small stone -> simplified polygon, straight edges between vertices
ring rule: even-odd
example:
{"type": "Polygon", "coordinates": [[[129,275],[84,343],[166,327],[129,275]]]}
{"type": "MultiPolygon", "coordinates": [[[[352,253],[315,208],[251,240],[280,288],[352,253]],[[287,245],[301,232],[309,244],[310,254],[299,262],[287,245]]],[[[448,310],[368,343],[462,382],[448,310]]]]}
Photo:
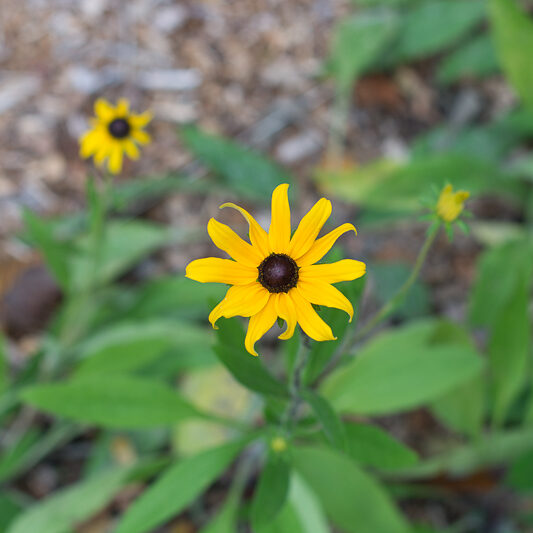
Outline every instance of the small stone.
{"type": "Polygon", "coordinates": [[[4,76],[0,76],[1,83],[0,90],[0,114],[12,108],[18,104],[27,100],[37,93],[41,85],[41,81],[38,76],[30,74],[23,74],[5,78],[4,76]]]}
{"type": "Polygon", "coordinates": [[[137,83],[141,88],[149,90],[177,91],[186,90],[191,90],[199,87],[202,81],[202,77],[198,71],[194,69],[170,69],[166,70],[161,70],[145,71],[139,74],[137,79],[137,83]]]}
{"type": "Polygon", "coordinates": [[[108,5],[108,0],[82,0],[81,5],[81,10],[85,16],[91,19],[96,19],[102,15],[106,9],[108,5]]]}
{"type": "Polygon", "coordinates": [[[41,179],[50,183],[60,181],[65,176],[66,170],[66,162],[62,155],[56,152],[49,153],[49,155],[30,164],[30,168],[34,177],[41,179]]]}
{"type": "Polygon", "coordinates": [[[277,147],[276,154],[278,160],[284,164],[294,164],[318,152],[322,148],[323,142],[321,133],[317,130],[308,130],[284,141],[277,147]]]}
{"type": "Polygon", "coordinates": [[[1,303],[0,313],[6,332],[11,338],[18,339],[22,337],[40,332],[51,318],[55,309],[61,300],[61,292],[56,282],[44,266],[33,266],[24,271],[15,281],[11,288],[7,291],[1,303]]]}
{"type": "Polygon", "coordinates": [[[155,117],[160,118],[158,119],[182,124],[191,122],[197,120],[198,116],[198,111],[196,105],[192,102],[182,102],[173,100],[171,101],[163,101],[157,102],[152,106],[155,117]]]}
{"type": "Polygon", "coordinates": [[[156,10],[153,19],[154,24],[158,30],[164,33],[170,33],[183,25],[188,17],[187,10],[182,5],[177,5],[173,6],[164,6],[156,10]]]}
{"type": "Polygon", "coordinates": [[[73,65],[67,69],[64,74],[64,78],[73,89],[84,94],[93,94],[101,90],[107,86],[118,83],[123,77],[117,69],[111,69],[93,70],[83,66],[73,65]]]}
{"type": "Polygon", "coordinates": [[[0,197],[7,196],[11,195],[15,193],[17,189],[16,185],[6,177],[4,176],[0,176],[0,197]]]}
{"type": "Polygon", "coordinates": [[[397,137],[387,137],[383,142],[382,149],[382,153],[384,157],[400,162],[404,162],[408,160],[409,156],[409,147],[401,138],[397,137]]]}
{"type": "Polygon", "coordinates": [[[264,83],[272,87],[281,87],[291,89],[304,89],[306,82],[306,78],[300,70],[300,66],[286,58],[281,58],[268,65],[261,73],[261,78],[264,83]]]}

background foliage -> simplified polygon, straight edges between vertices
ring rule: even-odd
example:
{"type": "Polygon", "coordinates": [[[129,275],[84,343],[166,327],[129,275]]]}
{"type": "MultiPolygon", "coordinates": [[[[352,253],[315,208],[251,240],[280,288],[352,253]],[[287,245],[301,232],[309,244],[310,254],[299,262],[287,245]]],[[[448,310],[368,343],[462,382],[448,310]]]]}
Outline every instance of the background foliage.
{"type": "MultiPolygon", "coordinates": [[[[178,128],[177,137],[205,170],[202,178],[191,181],[186,174],[128,180],[114,184],[107,198],[100,179],[88,176],[85,211],[46,219],[27,209],[20,240],[39,250],[62,295],[60,304],[22,369],[10,368],[8,338],[0,343],[0,417],[3,429],[0,459],[0,530],[10,533],[70,533],[123,498],[128,501],[100,531],[147,533],[173,526],[175,517],[187,515],[191,531],[281,533],[528,532],[533,526],[533,390],[530,307],[533,255],[531,233],[533,168],[529,145],[533,132],[533,24],[528,3],[508,0],[357,0],[332,32],[330,52],[320,71],[321,82],[335,87],[330,113],[330,143],[323,160],[304,178],[294,176],[259,151],[193,124],[178,128]],[[483,202],[496,198],[515,216],[476,216],[469,221],[470,235],[445,244],[450,249],[469,239],[477,244],[474,281],[462,297],[467,309],[459,318],[442,315],[432,304],[431,287],[417,281],[384,330],[357,339],[358,322],[368,320],[369,308],[387,303],[408,276],[412,265],[388,261],[369,265],[369,278],[340,286],[359,312],[351,325],[337,310],[319,310],[339,339],[331,343],[308,342],[309,362],[303,371],[297,365],[299,335],[286,343],[265,342],[265,357],[253,358],[245,350],[241,319],[222,320],[216,332],[205,322],[211,307],[223,296],[223,287],[197,284],[176,273],[130,282],[132,269],[163,248],[205,239],[204,228],[177,228],[132,216],[132,205],[170,195],[228,195],[261,209],[278,183],[289,181],[296,201],[311,184],[352,214],[360,232],[386,232],[401,227],[426,229],[422,200],[447,183],[472,192],[474,208],[483,214],[483,202]],[[408,67],[429,68],[432,82],[443,92],[457,92],[463,84],[504,77],[517,97],[506,113],[481,113],[475,118],[446,116],[413,138],[403,159],[384,156],[360,165],[349,158],[349,124],[359,107],[357,86],[370,76],[388,76],[408,67]],[[70,483],[41,499],[30,499],[21,481],[36,465],[73,442],[85,442],[89,449],[70,483]]],[[[337,248],[331,254],[351,257],[353,253],[337,248]]]]}

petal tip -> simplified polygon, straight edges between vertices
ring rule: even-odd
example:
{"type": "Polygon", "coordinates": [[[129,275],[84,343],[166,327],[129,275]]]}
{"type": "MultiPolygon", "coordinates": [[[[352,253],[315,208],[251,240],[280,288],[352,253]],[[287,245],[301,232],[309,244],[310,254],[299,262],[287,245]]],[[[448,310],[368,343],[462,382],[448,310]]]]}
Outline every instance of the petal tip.
{"type": "Polygon", "coordinates": [[[285,189],[287,192],[290,185],[287,183],[281,183],[274,189],[274,193],[275,192],[279,190],[285,189]]]}
{"type": "Polygon", "coordinates": [[[252,356],[257,357],[260,355],[255,351],[254,347],[250,348],[247,346],[245,346],[246,349],[252,356]]]}

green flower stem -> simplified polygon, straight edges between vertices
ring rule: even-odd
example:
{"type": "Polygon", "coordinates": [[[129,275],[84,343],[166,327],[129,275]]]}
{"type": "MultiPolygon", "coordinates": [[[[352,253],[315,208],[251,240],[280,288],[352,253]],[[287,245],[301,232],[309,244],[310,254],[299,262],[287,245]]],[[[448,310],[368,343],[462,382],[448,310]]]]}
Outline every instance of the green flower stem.
{"type": "Polygon", "coordinates": [[[418,255],[413,268],[409,277],[392,298],[360,329],[351,329],[351,335],[347,334],[344,341],[316,381],[320,381],[335,368],[337,364],[344,354],[363,338],[367,336],[381,321],[385,319],[401,305],[411,287],[418,277],[432,245],[437,235],[440,228],[440,224],[435,224],[429,228],[425,241],[418,255]]]}
{"type": "Polygon", "coordinates": [[[436,225],[431,228],[426,237],[426,239],[418,255],[414,266],[409,277],[393,297],[387,302],[383,306],[361,329],[357,330],[355,334],[350,340],[350,345],[354,344],[358,341],[363,338],[375,328],[378,324],[389,316],[402,304],[411,287],[417,279],[431,247],[438,233],[440,225],[436,225]]]}
{"type": "Polygon", "coordinates": [[[91,229],[93,240],[93,273],[91,282],[87,288],[89,292],[96,288],[98,271],[102,262],[104,250],[106,234],[106,223],[107,213],[112,203],[112,185],[113,177],[106,173],[103,179],[103,185],[102,192],[99,194],[95,187],[94,193],[99,195],[96,201],[96,207],[91,214],[91,229]]]}
{"type": "Polygon", "coordinates": [[[298,409],[302,401],[300,394],[302,386],[303,376],[307,364],[309,359],[309,349],[305,342],[305,338],[303,335],[293,368],[293,370],[289,385],[289,391],[291,398],[290,402],[283,416],[281,425],[284,431],[289,434],[292,433],[294,423],[297,416],[298,409]]]}
{"type": "Polygon", "coordinates": [[[98,274],[102,263],[105,246],[107,213],[111,205],[113,177],[106,173],[102,178],[103,186],[100,192],[96,186],[95,180],[88,184],[87,191],[87,199],[90,207],[89,216],[90,260],[92,264],[88,282],[79,290],[70,296],[70,306],[67,319],[64,321],[58,337],[60,351],[71,347],[85,332],[89,318],[86,309],[91,309],[90,302],[93,298],[98,288],[98,274]]]}

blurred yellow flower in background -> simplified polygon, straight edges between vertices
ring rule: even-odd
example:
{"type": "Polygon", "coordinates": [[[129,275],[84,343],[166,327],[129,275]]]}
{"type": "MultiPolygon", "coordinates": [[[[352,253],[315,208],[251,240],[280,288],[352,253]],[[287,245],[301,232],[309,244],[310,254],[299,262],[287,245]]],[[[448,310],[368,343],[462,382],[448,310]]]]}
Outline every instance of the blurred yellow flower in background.
{"type": "Polygon", "coordinates": [[[270,227],[268,234],[247,211],[235,204],[227,203],[221,206],[236,209],[244,216],[249,225],[250,244],[242,239],[230,228],[212,218],[207,225],[208,233],[216,246],[230,255],[234,259],[206,258],[193,261],[187,266],[186,277],[201,282],[218,282],[232,285],[223,300],[214,308],[209,317],[214,328],[218,318],[238,316],[250,317],[245,343],[248,352],[257,356],[254,345],[273,325],[279,316],[287,323],[286,331],[278,337],[285,340],[291,338],[298,322],[308,336],[318,341],[335,340],[331,329],[314,310],[312,304],[334,307],[345,311],[353,319],[353,307],[349,301],[332,283],[356,279],[364,275],[367,267],[363,262],[347,259],[328,264],[316,264],[331,248],[339,236],[349,231],[357,232],[352,224],[344,224],[318,239],[318,235],[331,213],[331,201],[321,198],[303,218],[291,238],[290,209],[288,199],[288,184],[282,184],[275,189],[272,196],[272,210],[270,227]]]}
{"type": "Polygon", "coordinates": [[[445,186],[440,194],[437,204],[437,215],[445,222],[450,223],[455,221],[461,214],[463,210],[465,201],[467,200],[471,193],[462,190],[454,192],[452,186],[448,184],[445,186]]]}
{"type": "Polygon", "coordinates": [[[120,99],[115,107],[103,99],[99,99],[95,102],[94,109],[96,117],[90,120],[92,128],[80,137],[80,157],[87,158],[94,156],[94,160],[97,165],[102,165],[107,158],[110,173],[117,174],[121,172],[124,154],[135,161],[139,156],[138,145],[148,144],[151,140],[150,136],[142,129],[153,119],[151,113],[134,114],[129,111],[130,103],[125,99],[120,99]]]}

